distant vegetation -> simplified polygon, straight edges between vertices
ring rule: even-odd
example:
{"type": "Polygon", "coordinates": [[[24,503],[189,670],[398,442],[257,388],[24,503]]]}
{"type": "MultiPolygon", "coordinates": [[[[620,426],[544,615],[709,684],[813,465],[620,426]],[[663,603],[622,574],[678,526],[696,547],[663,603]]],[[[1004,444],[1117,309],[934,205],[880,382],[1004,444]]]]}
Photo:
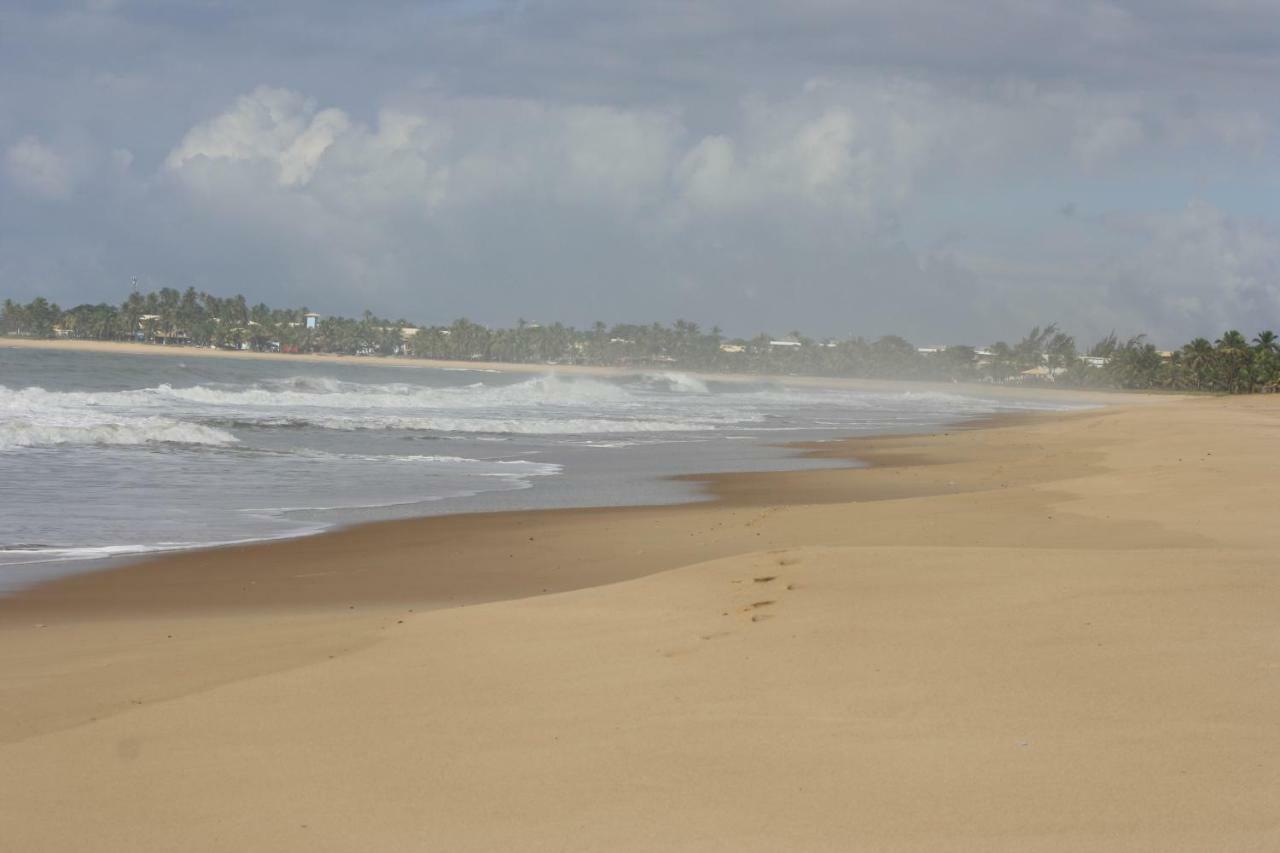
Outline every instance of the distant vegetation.
{"type": "Polygon", "coordinates": [[[274,309],[262,304],[249,306],[243,296],[221,298],[189,289],[183,292],[168,288],[146,294],[132,293],[122,305],[82,305],[66,310],[40,297],[24,306],[6,299],[0,312],[0,334],[22,337],[141,342],[257,351],[399,356],[454,360],[587,365],[943,381],[1015,382],[1074,387],[1187,390],[1244,393],[1280,390],[1280,340],[1268,330],[1250,339],[1233,329],[1213,342],[1199,337],[1174,352],[1161,352],[1139,335],[1122,341],[1113,334],[1081,353],[1074,338],[1052,325],[1036,328],[1015,343],[998,342],[988,347],[955,346],[919,348],[899,336],[818,341],[794,331],[778,337],[726,338],[717,327],[705,332],[695,323],[677,319],[672,325],[595,324],[589,329],[519,322],[515,328],[489,328],[462,318],[447,326],[418,326],[404,319],[386,320],[366,312],[361,318],[325,317],[300,309],[274,309]]]}

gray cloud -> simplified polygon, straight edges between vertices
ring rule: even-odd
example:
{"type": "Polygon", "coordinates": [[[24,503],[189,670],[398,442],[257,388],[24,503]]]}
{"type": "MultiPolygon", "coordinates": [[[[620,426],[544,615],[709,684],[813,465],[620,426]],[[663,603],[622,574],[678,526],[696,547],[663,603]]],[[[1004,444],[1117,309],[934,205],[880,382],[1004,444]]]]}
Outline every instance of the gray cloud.
{"type": "Polygon", "coordinates": [[[0,11],[1,293],[21,297],[47,292],[66,302],[118,298],[129,278],[348,312],[367,307],[430,322],[465,314],[492,323],[527,317],[575,322],[692,318],[743,333],[799,327],[821,334],[902,332],[922,340],[979,342],[1054,318],[1088,335],[1147,330],[1160,338],[1221,331],[1220,325],[1280,325],[1277,212],[1240,191],[1253,174],[1275,174],[1276,107],[1261,94],[1280,67],[1280,28],[1270,4],[1190,2],[894,2],[520,3],[179,3],[120,0],[60,5],[15,2],[0,11]]]}

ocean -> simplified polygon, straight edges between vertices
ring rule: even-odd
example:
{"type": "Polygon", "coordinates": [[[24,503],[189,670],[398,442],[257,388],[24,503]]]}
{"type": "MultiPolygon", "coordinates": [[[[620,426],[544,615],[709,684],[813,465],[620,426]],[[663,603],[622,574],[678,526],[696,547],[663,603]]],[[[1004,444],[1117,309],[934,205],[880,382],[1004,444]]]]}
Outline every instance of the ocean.
{"type": "Polygon", "coordinates": [[[360,364],[94,353],[11,348],[0,343],[0,591],[151,552],[305,535],[354,522],[445,513],[573,506],[666,503],[700,499],[695,487],[668,477],[693,472],[791,469],[841,464],[803,458],[780,444],[866,433],[929,430],[964,419],[1012,409],[1064,407],[933,391],[874,392],[769,381],[731,383],[679,373],[647,372],[608,378],[455,368],[433,369],[376,361],[360,364]]]}

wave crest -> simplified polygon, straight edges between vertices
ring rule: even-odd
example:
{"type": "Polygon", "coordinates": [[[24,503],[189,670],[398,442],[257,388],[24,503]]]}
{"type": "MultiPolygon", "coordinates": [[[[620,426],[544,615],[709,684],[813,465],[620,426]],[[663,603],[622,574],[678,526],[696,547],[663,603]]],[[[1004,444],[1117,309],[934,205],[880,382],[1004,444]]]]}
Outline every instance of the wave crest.
{"type": "Polygon", "coordinates": [[[52,423],[36,423],[20,419],[0,421],[0,451],[12,449],[69,445],[132,446],[154,444],[173,444],[215,446],[219,447],[234,444],[239,440],[230,433],[213,427],[156,417],[143,417],[120,422],[52,423]]]}

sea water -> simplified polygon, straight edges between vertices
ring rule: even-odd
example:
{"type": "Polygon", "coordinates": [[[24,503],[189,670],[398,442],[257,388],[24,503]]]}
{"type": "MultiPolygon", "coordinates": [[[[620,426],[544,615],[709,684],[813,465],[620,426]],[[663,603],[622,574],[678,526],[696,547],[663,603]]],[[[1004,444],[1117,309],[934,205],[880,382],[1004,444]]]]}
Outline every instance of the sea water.
{"type": "Polygon", "coordinates": [[[949,393],[907,391],[888,393],[765,382],[723,382],[677,373],[645,372],[609,378],[454,368],[433,369],[371,359],[368,364],[73,352],[5,347],[0,341],[0,590],[147,552],[304,535],[338,524],[389,518],[503,509],[656,503],[698,499],[696,488],[667,478],[680,473],[797,468],[841,463],[802,459],[782,443],[874,432],[920,430],[1028,404],[949,393]]]}

